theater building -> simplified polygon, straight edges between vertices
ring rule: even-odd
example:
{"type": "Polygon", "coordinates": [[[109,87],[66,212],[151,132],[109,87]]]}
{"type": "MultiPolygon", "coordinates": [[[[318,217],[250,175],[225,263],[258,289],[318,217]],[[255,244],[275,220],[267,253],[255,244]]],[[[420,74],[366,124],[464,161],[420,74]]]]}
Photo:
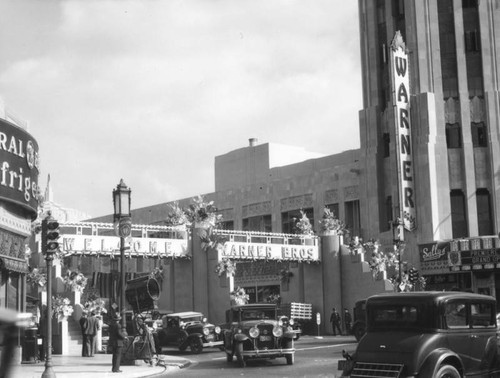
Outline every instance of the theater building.
{"type": "MultiPolygon", "coordinates": [[[[384,249],[391,249],[395,237],[406,244],[401,258],[427,278],[428,289],[460,289],[500,296],[500,243],[498,237],[500,214],[499,178],[500,160],[500,117],[499,30],[493,27],[500,23],[500,8],[496,1],[460,0],[433,0],[422,2],[395,0],[359,0],[359,7],[363,108],[359,113],[360,148],[327,156],[318,156],[299,149],[251,140],[248,146],[215,157],[215,192],[205,194],[206,200],[213,200],[223,217],[227,229],[247,233],[293,233],[293,226],[303,209],[318,231],[318,223],[325,205],[345,222],[352,236],[378,239],[384,249]],[[280,160],[284,155],[295,160],[280,160]]],[[[353,256],[347,248],[340,246],[338,254],[328,254],[330,240],[319,238],[319,265],[328,266],[328,259],[337,255],[340,268],[317,271],[320,282],[306,280],[311,264],[288,260],[286,267],[293,273],[286,293],[279,275],[284,262],[241,261],[233,284],[247,288],[253,301],[260,301],[271,293],[278,293],[290,301],[306,302],[313,298],[324,317],[333,302],[309,295],[311,288],[333,295],[335,301],[350,309],[355,301],[378,291],[391,290],[391,285],[379,285],[367,269],[368,255],[353,256]],[[366,276],[377,284],[364,284],[366,276]]],[[[162,225],[170,210],[168,202],[133,210],[133,223],[162,225]]],[[[181,307],[204,308],[204,304],[195,287],[180,295],[173,293],[168,305],[177,310],[179,297],[190,298],[181,307]]],[[[191,287],[189,275],[177,276],[171,269],[170,282],[191,287]]],[[[191,268],[195,276],[203,270],[193,262],[191,268]]],[[[180,199],[180,206],[187,206],[192,199],[180,199]]],[[[110,215],[93,221],[112,222],[110,215]]],[[[213,274],[208,266],[206,274],[213,274]]]]}

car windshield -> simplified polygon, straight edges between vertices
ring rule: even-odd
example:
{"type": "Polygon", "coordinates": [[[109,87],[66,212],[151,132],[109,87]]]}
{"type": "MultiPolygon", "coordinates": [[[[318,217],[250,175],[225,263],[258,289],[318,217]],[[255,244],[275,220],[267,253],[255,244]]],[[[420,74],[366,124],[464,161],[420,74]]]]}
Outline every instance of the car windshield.
{"type": "Polygon", "coordinates": [[[373,306],[370,310],[370,316],[371,326],[376,327],[385,327],[390,326],[391,329],[404,328],[418,325],[419,312],[416,306],[408,304],[392,304],[390,305],[373,306]]]}
{"type": "Polygon", "coordinates": [[[190,317],[184,317],[180,319],[180,321],[185,323],[192,322],[196,322],[194,321],[201,322],[203,317],[204,316],[192,316],[190,317]]]}
{"type": "Polygon", "coordinates": [[[241,315],[241,320],[252,320],[271,319],[275,319],[275,310],[273,309],[243,309],[241,315]]]}

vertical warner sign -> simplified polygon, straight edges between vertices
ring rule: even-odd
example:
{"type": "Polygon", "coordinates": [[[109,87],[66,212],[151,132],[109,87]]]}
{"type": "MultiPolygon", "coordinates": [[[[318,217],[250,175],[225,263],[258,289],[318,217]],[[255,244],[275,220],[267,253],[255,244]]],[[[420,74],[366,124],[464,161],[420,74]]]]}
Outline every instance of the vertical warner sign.
{"type": "Polygon", "coordinates": [[[391,72],[394,110],[396,133],[396,155],[398,175],[398,182],[401,218],[405,228],[410,231],[416,229],[416,216],[414,182],[414,174],[412,154],[411,126],[410,113],[410,87],[409,62],[405,44],[399,31],[397,31],[391,44],[391,72]]]}

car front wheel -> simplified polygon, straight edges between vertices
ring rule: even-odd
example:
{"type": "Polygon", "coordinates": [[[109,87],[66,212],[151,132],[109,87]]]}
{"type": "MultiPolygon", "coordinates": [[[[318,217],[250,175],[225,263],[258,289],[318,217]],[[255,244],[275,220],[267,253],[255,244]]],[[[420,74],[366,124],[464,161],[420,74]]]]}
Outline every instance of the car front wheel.
{"type": "Polygon", "coordinates": [[[457,369],[451,365],[444,365],[439,368],[439,369],[434,378],[460,378],[461,376],[457,369]]]}
{"type": "Polygon", "coordinates": [[[202,341],[198,338],[193,338],[190,342],[190,349],[193,354],[199,354],[201,353],[203,349],[203,345],[202,341]]]}

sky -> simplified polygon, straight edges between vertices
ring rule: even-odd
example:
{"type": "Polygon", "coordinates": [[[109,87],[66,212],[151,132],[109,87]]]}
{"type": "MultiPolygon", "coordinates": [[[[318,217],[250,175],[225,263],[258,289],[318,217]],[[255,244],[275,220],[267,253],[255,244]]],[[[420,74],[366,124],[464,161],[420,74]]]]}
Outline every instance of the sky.
{"type": "Polygon", "coordinates": [[[361,74],[357,1],[306,0],[4,0],[0,2],[0,97],[8,109],[29,122],[29,131],[39,144],[41,170],[39,184],[44,191],[49,173],[55,203],[78,210],[95,217],[113,213],[112,192],[122,178],[132,191],[132,210],[214,191],[214,157],[248,145],[248,138],[257,138],[260,143],[276,143],[303,147],[307,150],[328,155],[359,147],[358,113],[362,106],[361,74]]]}

